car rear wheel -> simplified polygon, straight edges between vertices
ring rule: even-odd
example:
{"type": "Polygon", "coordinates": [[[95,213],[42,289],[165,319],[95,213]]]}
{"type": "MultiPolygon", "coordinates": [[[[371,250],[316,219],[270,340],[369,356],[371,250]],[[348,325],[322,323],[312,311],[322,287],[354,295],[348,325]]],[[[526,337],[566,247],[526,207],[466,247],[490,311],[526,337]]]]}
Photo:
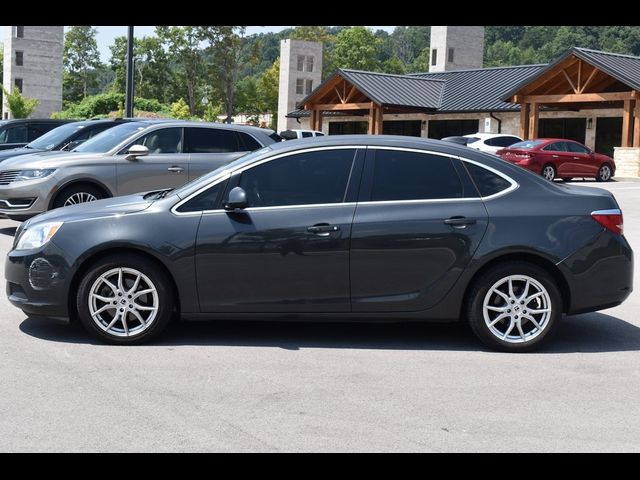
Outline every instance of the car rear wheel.
{"type": "Polygon", "coordinates": [[[544,178],[550,181],[553,181],[556,177],[557,173],[555,168],[552,164],[548,164],[543,167],[541,174],[544,178]]]}
{"type": "Polygon", "coordinates": [[[612,176],[612,170],[609,164],[603,164],[599,169],[597,174],[596,179],[599,182],[606,182],[610,180],[612,176]]]}
{"type": "Polygon", "coordinates": [[[526,262],[512,262],[498,265],[485,272],[475,283],[468,297],[467,310],[468,320],[473,331],[483,343],[493,349],[510,352],[524,352],[536,349],[550,337],[559,322],[562,312],[562,302],[559,290],[552,276],[542,268],[526,262]]]}
{"type": "Polygon", "coordinates": [[[165,273],[157,266],[145,259],[131,254],[108,256],[94,264],[86,274],[80,284],[77,295],[76,301],[79,318],[85,329],[95,337],[112,344],[139,344],[150,340],[162,332],[170,320],[174,302],[171,287],[165,273]]]}
{"type": "Polygon", "coordinates": [[[103,193],[100,190],[93,186],[88,184],[79,184],[77,185],[73,185],[62,190],[57,196],[53,204],[53,208],[57,208],[83,203],[89,202],[101,199],[105,197],[103,193]]]}

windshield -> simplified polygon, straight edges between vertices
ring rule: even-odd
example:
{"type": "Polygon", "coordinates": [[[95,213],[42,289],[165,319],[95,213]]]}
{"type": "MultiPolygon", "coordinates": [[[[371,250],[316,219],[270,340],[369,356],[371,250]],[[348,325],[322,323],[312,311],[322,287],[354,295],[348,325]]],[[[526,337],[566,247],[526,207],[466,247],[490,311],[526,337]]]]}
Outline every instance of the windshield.
{"type": "Polygon", "coordinates": [[[62,143],[67,143],[67,140],[77,132],[85,127],[83,125],[79,125],[75,123],[69,123],[56,128],[46,133],[37,139],[26,145],[26,148],[40,149],[45,150],[52,150],[62,143]]]}
{"type": "Polygon", "coordinates": [[[149,125],[141,122],[128,122],[103,131],[71,151],[75,152],[98,153],[106,153],[127,139],[134,134],[146,128],[149,125]]]}
{"type": "Polygon", "coordinates": [[[513,149],[531,149],[536,147],[546,142],[542,140],[528,140],[519,142],[513,144],[506,148],[513,149]]]}
{"type": "Polygon", "coordinates": [[[209,180],[214,178],[226,170],[233,170],[238,166],[246,162],[256,158],[271,151],[270,147],[266,147],[249,153],[233,161],[199,177],[183,185],[179,188],[173,191],[172,193],[182,197],[182,195],[189,191],[197,184],[206,184],[209,180]]]}

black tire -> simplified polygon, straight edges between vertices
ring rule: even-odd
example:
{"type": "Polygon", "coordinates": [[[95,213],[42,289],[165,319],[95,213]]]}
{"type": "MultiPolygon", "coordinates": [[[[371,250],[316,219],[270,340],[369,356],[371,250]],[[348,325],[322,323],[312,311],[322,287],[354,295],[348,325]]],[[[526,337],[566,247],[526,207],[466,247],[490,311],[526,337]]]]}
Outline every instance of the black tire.
{"type": "Polygon", "coordinates": [[[75,184],[65,188],[60,192],[57,195],[53,203],[52,208],[58,208],[63,207],[68,200],[75,195],[82,194],[87,194],[93,196],[97,200],[104,198],[106,197],[103,192],[94,186],[86,183],[82,183],[78,184],[75,184]]]}
{"type": "Polygon", "coordinates": [[[573,180],[573,177],[561,177],[562,181],[567,182],[571,182],[569,181],[573,180]]]}
{"type": "Polygon", "coordinates": [[[546,179],[550,181],[554,181],[554,180],[557,176],[557,171],[554,165],[550,164],[545,164],[547,165],[544,165],[541,171],[541,176],[546,179]],[[547,176],[547,172],[548,170],[549,174],[547,176]]]}
{"type": "Polygon", "coordinates": [[[604,163],[600,167],[596,176],[596,181],[601,182],[605,182],[610,181],[613,175],[613,171],[610,165],[606,163],[604,163]]]}
{"type": "MultiPolygon", "coordinates": [[[[497,265],[484,272],[472,285],[468,295],[465,309],[469,323],[474,333],[484,344],[493,349],[508,352],[527,352],[536,349],[553,335],[562,315],[562,300],[560,292],[553,277],[545,270],[534,264],[521,261],[517,261],[497,265]],[[543,286],[547,293],[550,301],[551,311],[544,324],[540,322],[541,328],[537,330],[527,319],[522,329],[526,330],[530,328],[530,332],[525,332],[525,337],[528,333],[540,331],[537,335],[521,343],[512,343],[520,340],[505,341],[492,332],[484,317],[483,308],[484,301],[491,287],[507,277],[517,275],[529,277],[543,286]]],[[[508,332],[509,324],[505,322],[513,322],[514,315],[498,322],[496,330],[502,329],[508,332]]],[[[528,305],[510,307],[514,309],[519,308],[519,313],[526,312],[525,308],[530,308],[531,302],[539,302],[543,300],[531,300],[528,305]]],[[[502,315],[496,313],[492,315],[502,315]]]]}
{"type": "MultiPolygon", "coordinates": [[[[112,344],[128,345],[145,343],[159,335],[166,327],[171,318],[175,301],[174,294],[171,284],[164,271],[157,265],[145,258],[134,254],[125,253],[109,256],[99,260],[89,268],[79,286],[76,299],[76,305],[79,319],[85,329],[93,336],[105,342],[112,344]],[[105,273],[118,268],[127,268],[136,270],[146,276],[156,290],[157,294],[157,310],[154,318],[149,322],[149,326],[137,333],[130,336],[120,336],[106,332],[93,320],[90,312],[89,303],[91,289],[98,278],[105,273]]],[[[129,320],[128,325],[135,326],[137,322],[131,314],[125,313],[129,320]]],[[[116,329],[124,330],[123,322],[114,324],[116,329]]],[[[130,278],[129,283],[126,287],[132,286],[130,278]]],[[[115,292],[113,298],[125,298],[117,297],[115,292]]],[[[105,316],[113,316],[107,312],[105,316]]],[[[127,311],[125,306],[121,311],[127,311]]]]}

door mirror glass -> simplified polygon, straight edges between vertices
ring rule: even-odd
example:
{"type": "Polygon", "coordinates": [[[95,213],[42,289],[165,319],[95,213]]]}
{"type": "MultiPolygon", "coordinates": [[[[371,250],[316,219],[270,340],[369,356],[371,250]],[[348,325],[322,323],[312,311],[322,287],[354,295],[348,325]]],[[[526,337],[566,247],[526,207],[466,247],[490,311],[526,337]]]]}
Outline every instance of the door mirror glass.
{"type": "Polygon", "coordinates": [[[229,192],[228,199],[225,205],[225,210],[233,210],[244,209],[248,207],[247,195],[244,189],[240,187],[235,187],[229,192]]]}
{"type": "Polygon", "coordinates": [[[129,160],[133,160],[141,156],[145,156],[149,154],[149,150],[146,146],[142,145],[133,145],[128,149],[126,159],[129,160]]]}

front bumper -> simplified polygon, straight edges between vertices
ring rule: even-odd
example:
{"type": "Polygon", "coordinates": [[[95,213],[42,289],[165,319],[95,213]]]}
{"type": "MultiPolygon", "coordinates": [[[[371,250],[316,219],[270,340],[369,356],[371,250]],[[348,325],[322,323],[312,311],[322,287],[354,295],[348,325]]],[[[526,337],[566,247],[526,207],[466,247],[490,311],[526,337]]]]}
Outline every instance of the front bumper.
{"type": "Polygon", "coordinates": [[[9,301],[28,315],[49,317],[54,319],[68,321],[69,315],[68,307],[69,267],[62,252],[51,241],[42,248],[28,251],[19,251],[13,250],[8,253],[5,262],[6,291],[9,301]]]}
{"type": "Polygon", "coordinates": [[[8,185],[0,185],[0,214],[10,217],[14,216],[27,218],[42,213],[48,210],[50,198],[55,186],[55,182],[51,183],[51,177],[47,177],[39,180],[30,180],[22,182],[11,183],[8,185]]]}
{"type": "Polygon", "coordinates": [[[612,307],[621,304],[631,293],[633,289],[633,252],[625,237],[605,230],[589,243],[562,261],[558,266],[568,280],[571,300],[567,313],[572,314],[594,311],[612,307]]]}

